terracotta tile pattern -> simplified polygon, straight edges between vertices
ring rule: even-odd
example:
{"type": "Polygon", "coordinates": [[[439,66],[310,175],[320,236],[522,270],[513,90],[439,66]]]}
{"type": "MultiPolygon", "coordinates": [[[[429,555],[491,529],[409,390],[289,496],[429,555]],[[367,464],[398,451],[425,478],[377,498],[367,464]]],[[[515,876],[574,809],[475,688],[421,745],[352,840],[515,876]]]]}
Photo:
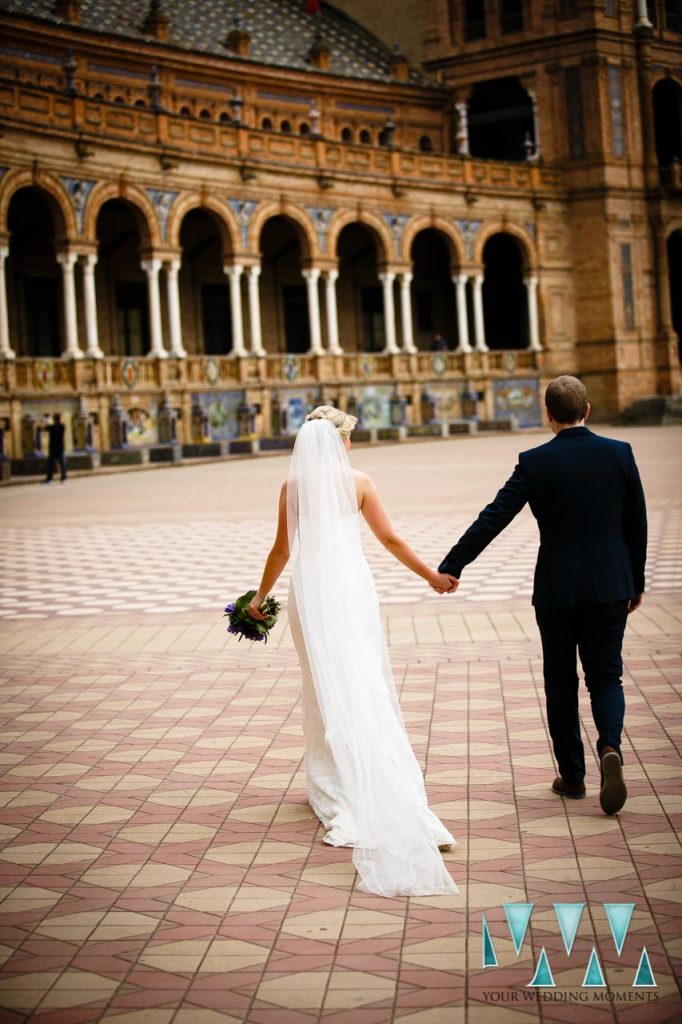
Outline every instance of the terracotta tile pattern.
{"type": "MultiPolygon", "coordinates": [[[[590,1020],[669,1021],[679,1019],[680,915],[680,781],[682,600],[654,597],[631,624],[626,641],[627,736],[624,748],[630,800],[621,816],[606,819],[598,809],[596,756],[589,750],[588,800],[566,804],[548,790],[554,771],[544,714],[541,669],[531,610],[517,601],[510,612],[492,606],[474,616],[452,603],[387,614],[386,623],[407,727],[425,772],[430,801],[460,842],[445,858],[462,892],[457,896],[385,900],[357,892],[349,851],[323,846],[321,828],[306,804],[297,663],[284,618],[274,643],[265,648],[240,645],[224,635],[222,620],[182,619],[161,649],[131,615],[81,653],[95,619],[50,625],[6,624],[3,632],[2,779],[0,793],[0,1020],[83,1023],[115,1019],[120,1022],[347,1022],[558,1021],[573,1019],[575,993],[587,993],[590,1020]],[[587,903],[570,958],[565,952],[552,907],[553,902],[587,903]],[[636,907],[622,954],[617,955],[602,903],[634,902],[636,907]],[[517,958],[501,903],[533,902],[530,926],[517,958]],[[537,992],[527,987],[544,946],[557,987],[537,992]],[[608,988],[580,989],[592,946],[596,947],[608,988]],[[657,989],[631,988],[643,945],[648,951],[657,989]],[[500,966],[483,970],[481,930],[484,912],[500,966]],[[188,631],[196,640],[190,651],[177,643],[188,631]]],[[[594,738],[587,702],[583,701],[585,737],[594,738]]]]}
{"type": "MultiPolygon", "coordinates": [[[[623,813],[608,819],[598,809],[594,730],[584,689],[581,702],[588,761],[588,800],[565,802],[549,790],[555,771],[546,725],[538,633],[523,583],[535,544],[521,519],[488,554],[490,567],[462,597],[402,601],[404,569],[385,586],[385,623],[405,721],[425,774],[430,801],[459,841],[444,857],[461,890],[458,896],[385,900],[358,892],[349,851],[323,846],[322,829],[306,804],[298,668],[285,613],[268,646],[239,644],[225,633],[221,601],[246,588],[266,543],[259,527],[222,541],[200,529],[215,518],[218,470],[210,467],[72,481],[63,488],[13,488],[0,494],[16,592],[25,584],[35,608],[8,593],[0,639],[0,1024],[317,1024],[509,1024],[569,1022],[632,1024],[681,1021],[682,895],[681,890],[682,593],[677,581],[681,548],[662,445],[678,453],[665,432],[637,435],[657,528],[657,585],[628,625],[625,649],[626,733],[624,751],[629,798],[623,813]],[[219,607],[173,606],[192,584],[205,604],[202,577],[209,562],[228,567],[219,607]],[[623,950],[618,956],[603,907],[607,902],[636,904],[623,950]],[[586,903],[572,951],[565,951],[552,905],[586,903]],[[503,902],[535,904],[518,956],[502,907],[503,902]],[[107,611],[112,576],[138,590],[148,605],[107,611]],[[555,979],[555,988],[529,988],[543,948],[555,979]],[[581,987],[593,947],[605,976],[606,988],[581,987]],[[632,984],[644,946],[658,986],[634,988],[632,984]],[[499,966],[482,968],[483,914],[499,966]],[[152,523],[181,525],[177,551],[152,523]],[[170,595],[162,617],[152,610],[164,576],[170,595]],[[123,530],[131,540],[128,553],[118,546],[123,530]]],[[[405,473],[417,491],[449,451],[481,476],[461,475],[466,518],[493,490],[516,440],[489,440],[356,455],[360,468],[381,469],[386,504],[403,508],[406,536],[421,550],[445,513],[434,491],[432,513],[410,510],[405,473]]],[[[256,478],[276,496],[283,463],[230,466],[232,488],[244,497],[235,509],[225,498],[225,521],[264,520],[248,497],[256,478]]],[[[432,548],[458,532],[452,520],[432,548]]]]}

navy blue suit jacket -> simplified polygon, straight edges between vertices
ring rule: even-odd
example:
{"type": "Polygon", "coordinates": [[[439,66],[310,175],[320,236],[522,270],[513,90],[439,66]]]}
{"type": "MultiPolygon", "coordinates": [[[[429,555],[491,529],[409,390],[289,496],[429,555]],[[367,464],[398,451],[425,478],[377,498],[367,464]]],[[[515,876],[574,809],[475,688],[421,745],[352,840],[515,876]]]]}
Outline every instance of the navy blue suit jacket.
{"type": "Polygon", "coordinates": [[[595,434],[585,426],[563,428],[551,441],[521,454],[512,476],[443,560],[438,569],[457,577],[508,524],[528,502],[540,529],[540,546],[535,573],[533,605],[548,607],[586,606],[633,598],[645,590],[644,572],[647,537],[646,507],[640,477],[630,445],[595,434]]]}

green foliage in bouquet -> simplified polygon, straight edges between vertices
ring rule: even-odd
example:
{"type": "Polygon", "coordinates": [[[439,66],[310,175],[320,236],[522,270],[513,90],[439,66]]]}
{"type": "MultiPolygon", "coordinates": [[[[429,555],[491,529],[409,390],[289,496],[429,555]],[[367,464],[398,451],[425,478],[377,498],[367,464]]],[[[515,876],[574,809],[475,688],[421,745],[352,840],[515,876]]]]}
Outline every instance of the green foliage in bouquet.
{"type": "Polygon", "coordinates": [[[248,611],[248,606],[257,593],[251,590],[226,606],[224,614],[229,617],[228,632],[237,636],[240,641],[243,637],[252,641],[267,641],[269,633],[276,623],[281,606],[273,597],[268,597],[259,608],[266,617],[262,622],[251,617],[248,611]]]}

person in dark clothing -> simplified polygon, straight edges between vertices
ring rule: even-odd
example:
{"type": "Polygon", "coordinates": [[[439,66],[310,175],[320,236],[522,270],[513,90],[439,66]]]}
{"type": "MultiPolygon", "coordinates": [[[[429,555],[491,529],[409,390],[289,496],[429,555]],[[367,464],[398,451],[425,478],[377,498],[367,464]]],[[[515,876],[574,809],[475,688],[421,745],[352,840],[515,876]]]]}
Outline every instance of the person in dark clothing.
{"type": "Polygon", "coordinates": [[[67,475],[66,469],[65,448],[65,428],[61,420],[60,414],[55,413],[53,417],[53,423],[47,426],[49,436],[47,474],[44,482],[48,483],[52,481],[55,463],[57,463],[60,469],[60,478],[61,482],[65,482],[67,475]]]}
{"type": "Polygon", "coordinates": [[[540,529],[540,545],[535,573],[533,602],[543,647],[544,681],[548,722],[559,773],[551,788],[562,796],[577,799],[585,797],[585,759],[579,724],[576,650],[581,660],[598,737],[597,752],[601,769],[600,804],[606,814],[616,813],[625,804],[627,793],[622,766],[621,738],[625,707],[622,683],[622,644],[627,618],[642,602],[647,539],[646,502],[631,445],[595,434],[584,425],[591,411],[584,385],[575,377],[564,375],[549,383],[545,397],[548,419],[555,436],[550,442],[522,453],[511,477],[442,561],[438,571],[452,575],[455,590],[462,572],[528,503],[540,529]]]}

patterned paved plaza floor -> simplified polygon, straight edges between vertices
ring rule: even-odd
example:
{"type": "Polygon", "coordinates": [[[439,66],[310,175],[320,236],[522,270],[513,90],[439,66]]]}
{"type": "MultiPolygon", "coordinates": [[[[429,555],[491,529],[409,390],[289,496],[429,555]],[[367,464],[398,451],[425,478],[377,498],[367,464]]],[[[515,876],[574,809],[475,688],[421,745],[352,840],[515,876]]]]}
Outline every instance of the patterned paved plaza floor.
{"type": "MultiPolygon", "coordinates": [[[[267,513],[285,464],[280,460],[233,464],[230,500],[215,508],[220,467],[154,471],[3,491],[5,620],[0,627],[1,683],[0,767],[0,1019],[1,1023],[88,1024],[103,1020],[126,1024],[389,1024],[444,1024],[541,1021],[682,1021],[679,981],[682,947],[680,871],[682,619],[677,451],[682,432],[632,433],[650,499],[655,547],[652,588],[626,632],[626,769],[630,799],[621,815],[606,819],[597,808],[598,775],[588,701],[581,702],[588,749],[588,800],[565,803],[548,790],[554,770],[545,722],[537,631],[527,595],[536,542],[532,520],[521,518],[487,553],[453,598],[431,598],[371,549],[405,720],[425,774],[431,805],[457,837],[458,846],[444,856],[461,892],[457,896],[385,900],[357,892],[349,851],[322,845],[322,829],[306,805],[297,661],[284,614],[268,646],[239,644],[225,634],[220,605],[256,579],[274,525],[267,513]],[[553,907],[555,903],[586,904],[568,956],[553,907]],[[518,955],[501,904],[534,904],[518,955]],[[604,904],[635,904],[619,955],[604,904]],[[556,986],[529,987],[544,950],[556,986]],[[593,948],[606,986],[583,986],[593,948]],[[482,967],[484,915],[487,923],[497,966],[482,967]],[[650,967],[655,985],[633,985],[644,950],[650,967]]],[[[518,439],[486,439],[353,454],[379,481],[389,510],[420,554],[439,558],[504,479],[518,439]],[[478,471],[442,485],[439,461],[453,457],[478,471]],[[415,487],[400,493],[407,473],[415,487]]]]}

